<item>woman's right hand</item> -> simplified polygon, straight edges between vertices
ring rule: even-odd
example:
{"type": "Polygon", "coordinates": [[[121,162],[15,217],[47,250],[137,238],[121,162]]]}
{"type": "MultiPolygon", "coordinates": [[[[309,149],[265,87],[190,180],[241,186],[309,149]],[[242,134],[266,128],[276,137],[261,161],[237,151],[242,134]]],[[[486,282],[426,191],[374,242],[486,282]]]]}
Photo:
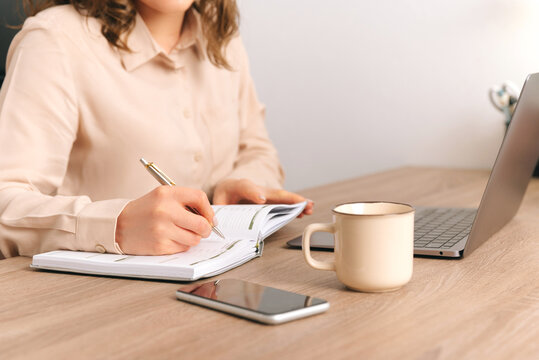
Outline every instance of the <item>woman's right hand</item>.
{"type": "Polygon", "coordinates": [[[212,229],[210,223],[214,223],[214,212],[205,193],[201,190],[172,186],[160,186],[143,196],[128,203],[118,217],[116,227],[116,241],[124,253],[136,255],[160,255],[171,254],[185,251],[199,243],[201,239],[209,236],[212,229]],[[202,215],[197,215],[187,210],[186,205],[196,209],[202,215]]]}

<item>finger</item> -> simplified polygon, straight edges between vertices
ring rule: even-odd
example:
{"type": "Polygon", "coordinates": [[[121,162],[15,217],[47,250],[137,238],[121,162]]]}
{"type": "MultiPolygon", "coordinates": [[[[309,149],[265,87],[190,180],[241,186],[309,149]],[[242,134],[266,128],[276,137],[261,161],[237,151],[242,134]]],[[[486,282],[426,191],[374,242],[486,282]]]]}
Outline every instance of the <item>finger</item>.
{"type": "Polygon", "coordinates": [[[311,215],[313,212],[314,204],[313,202],[309,200],[303,212],[303,214],[307,215],[311,215]]]}
{"type": "Polygon", "coordinates": [[[313,202],[309,200],[306,206],[303,210],[303,211],[298,217],[298,218],[302,218],[305,215],[311,215],[313,212],[313,208],[314,204],[313,202]]]}
{"type": "Polygon", "coordinates": [[[182,244],[180,244],[174,241],[171,241],[169,247],[171,252],[170,254],[180,253],[188,251],[190,248],[189,246],[182,244]]]}
{"type": "Polygon", "coordinates": [[[178,192],[175,192],[178,201],[182,204],[189,206],[193,208],[211,224],[213,224],[215,214],[206,195],[203,191],[194,189],[184,188],[178,188],[178,192]]]}
{"type": "MultiPolygon", "coordinates": [[[[173,222],[176,227],[183,230],[187,230],[193,233],[205,238],[209,236],[212,229],[210,224],[206,218],[200,215],[195,214],[183,208],[173,213],[173,222]]],[[[178,235],[173,238],[177,239],[178,235]]],[[[178,231],[175,232],[178,233],[178,231]]]]}
{"type": "Polygon", "coordinates": [[[201,235],[196,234],[188,230],[176,227],[176,229],[175,233],[171,236],[171,240],[181,245],[189,247],[193,247],[199,244],[201,239],[201,235]]]}
{"type": "Polygon", "coordinates": [[[225,205],[229,203],[226,191],[225,191],[220,188],[216,188],[216,190],[213,197],[213,204],[216,205],[225,205]]]}
{"type": "Polygon", "coordinates": [[[166,239],[155,245],[155,250],[153,255],[168,255],[187,251],[189,248],[189,246],[176,242],[171,239],[166,239]]]}
{"type": "Polygon", "coordinates": [[[241,180],[237,182],[235,191],[239,200],[246,200],[253,203],[258,204],[264,204],[267,198],[265,195],[265,189],[259,186],[248,180],[241,180]]]}
{"type": "Polygon", "coordinates": [[[285,190],[277,189],[266,189],[265,194],[266,192],[267,202],[270,203],[275,203],[292,204],[301,202],[306,200],[305,198],[299,195],[285,190]]]}

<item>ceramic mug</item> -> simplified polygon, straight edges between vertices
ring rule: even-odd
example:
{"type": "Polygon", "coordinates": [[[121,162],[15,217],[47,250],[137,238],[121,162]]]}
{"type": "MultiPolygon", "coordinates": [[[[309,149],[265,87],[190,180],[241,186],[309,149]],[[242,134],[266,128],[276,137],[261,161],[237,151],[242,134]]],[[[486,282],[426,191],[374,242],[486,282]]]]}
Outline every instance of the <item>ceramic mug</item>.
{"type": "Polygon", "coordinates": [[[304,229],[302,246],[304,255],[308,264],[315,269],[335,271],[339,280],[350,289],[367,292],[382,292],[395,290],[406,284],[411,278],[413,269],[414,227],[414,209],[410,205],[387,202],[355,202],[338,205],[333,210],[333,223],[322,224],[318,223],[309,225],[304,229]],[[310,250],[310,240],[312,233],[319,231],[333,233],[335,240],[335,261],[327,262],[319,261],[312,258],[310,250]]]}

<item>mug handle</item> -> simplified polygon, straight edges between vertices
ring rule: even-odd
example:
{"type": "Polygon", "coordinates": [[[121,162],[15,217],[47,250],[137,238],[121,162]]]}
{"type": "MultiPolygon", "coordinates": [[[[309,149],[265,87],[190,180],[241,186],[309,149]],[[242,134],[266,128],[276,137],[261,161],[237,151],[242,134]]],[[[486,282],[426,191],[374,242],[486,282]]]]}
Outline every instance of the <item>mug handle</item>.
{"type": "Polygon", "coordinates": [[[316,269],[322,270],[335,271],[335,261],[325,262],[316,260],[311,256],[310,245],[310,239],[312,234],[319,231],[335,234],[335,227],[333,223],[314,223],[307,226],[304,231],[302,241],[302,248],[305,259],[308,264],[312,267],[316,269]]]}

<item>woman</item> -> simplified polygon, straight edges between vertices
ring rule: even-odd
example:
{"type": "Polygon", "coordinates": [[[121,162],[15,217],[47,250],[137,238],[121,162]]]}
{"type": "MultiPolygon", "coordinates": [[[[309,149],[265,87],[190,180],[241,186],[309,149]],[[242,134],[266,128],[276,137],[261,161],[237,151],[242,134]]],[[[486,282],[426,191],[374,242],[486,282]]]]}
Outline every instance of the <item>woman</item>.
{"type": "MultiPolygon", "coordinates": [[[[46,0],[44,10],[32,8],[35,16],[29,18],[11,45],[7,60],[7,74],[0,93],[0,249],[3,256],[30,255],[56,249],[65,249],[147,255],[169,254],[184,251],[209,235],[215,218],[207,196],[216,204],[247,202],[256,203],[292,203],[304,200],[301,196],[281,190],[283,176],[276,152],[269,139],[264,124],[264,109],[257,99],[248,67],[247,56],[237,31],[237,8],[234,0],[107,0],[46,0]],[[137,161],[142,156],[157,163],[180,186],[155,188],[155,181],[137,161]],[[196,207],[201,215],[196,215],[186,210],[186,206],[196,207]]],[[[310,201],[304,214],[313,212],[310,201]]]]}

